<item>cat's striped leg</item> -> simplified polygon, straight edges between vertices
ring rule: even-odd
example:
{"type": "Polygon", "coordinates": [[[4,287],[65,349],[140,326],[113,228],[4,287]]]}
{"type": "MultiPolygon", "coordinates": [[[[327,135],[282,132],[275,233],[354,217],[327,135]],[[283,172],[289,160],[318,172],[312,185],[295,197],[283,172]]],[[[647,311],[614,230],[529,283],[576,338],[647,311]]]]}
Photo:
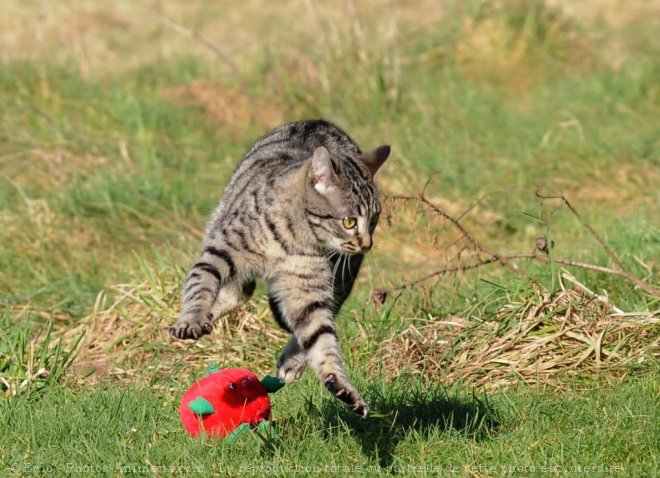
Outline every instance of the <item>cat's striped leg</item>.
{"type": "MultiPolygon", "coordinates": [[[[277,372],[279,377],[285,384],[289,384],[299,379],[307,365],[306,355],[302,350],[295,336],[292,336],[279,358],[277,364],[277,372]]],[[[292,330],[289,325],[289,320],[285,317],[280,305],[271,290],[269,293],[269,306],[277,323],[287,332],[292,333],[292,330]]]]}
{"type": "Polygon", "coordinates": [[[298,325],[294,332],[302,348],[305,352],[308,361],[326,387],[334,396],[348,404],[357,414],[366,417],[369,410],[365,402],[348,378],[344,369],[341,355],[341,351],[335,327],[334,319],[332,310],[319,303],[310,303],[297,317],[298,325]]]}
{"type": "Polygon", "coordinates": [[[221,317],[228,314],[247,302],[251,297],[256,287],[256,283],[253,279],[241,284],[239,281],[233,281],[221,287],[215,302],[211,309],[210,316],[211,321],[214,322],[221,317]]]}
{"type": "MultiPolygon", "coordinates": [[[[316,288],[310,285],[304,286],[298,284],[294,287],[289,278],[279,280],[271,290],[276,298],[288,327],[292,331],[301,351],[324,385],[334,396],[348,404],[355,412],[364,417],[368,414],[368,406],[348,378],[344,368],[334,320],[334,305],[331,288],[316,288]]],[[[281,368],[278,373],[281,378],[285,371],[281,368]]]]}
{"type": "Polygon", "coordinates": [[[170,329],[170,334],[179,339],[197,339],[202,336],[211,333],[213,320],[236,307],[246,300],[247,292],[251,292],[255,289],[248,283],[246,287],[236,282],[237,257],[224,249],[208,246],[204,250],[198,261],[193,265],[184,284],[183,295],[183,304],[180,318],[170,329]]]}

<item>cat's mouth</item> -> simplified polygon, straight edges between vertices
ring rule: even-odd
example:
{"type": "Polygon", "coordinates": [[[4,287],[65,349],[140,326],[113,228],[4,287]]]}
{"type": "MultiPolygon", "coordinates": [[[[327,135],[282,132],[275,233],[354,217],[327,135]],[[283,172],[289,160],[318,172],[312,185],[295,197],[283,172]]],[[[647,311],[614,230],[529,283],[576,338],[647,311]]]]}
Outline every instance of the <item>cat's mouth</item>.
{"type": "Polygon", "coordinates": [[[342,243],[341,246],[340,252],[350,255],[352,255],[364,253],[371,249],[371,243],[368,248],[366,247],[360,247],[355,244],[346,242],[348,243],[342,243]]]}

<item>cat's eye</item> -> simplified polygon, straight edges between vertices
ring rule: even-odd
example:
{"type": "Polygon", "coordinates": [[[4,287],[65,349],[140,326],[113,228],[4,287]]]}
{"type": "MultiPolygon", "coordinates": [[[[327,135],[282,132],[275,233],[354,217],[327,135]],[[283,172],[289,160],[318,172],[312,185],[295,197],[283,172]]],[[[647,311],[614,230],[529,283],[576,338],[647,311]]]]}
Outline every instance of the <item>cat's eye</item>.
{"type": "Polygon", "coordinates": [[[357,219],[354,217],[347,217],[342,219],[342,224],[344,228],[349,229],[353,229],[357,224],[357,219]]]}

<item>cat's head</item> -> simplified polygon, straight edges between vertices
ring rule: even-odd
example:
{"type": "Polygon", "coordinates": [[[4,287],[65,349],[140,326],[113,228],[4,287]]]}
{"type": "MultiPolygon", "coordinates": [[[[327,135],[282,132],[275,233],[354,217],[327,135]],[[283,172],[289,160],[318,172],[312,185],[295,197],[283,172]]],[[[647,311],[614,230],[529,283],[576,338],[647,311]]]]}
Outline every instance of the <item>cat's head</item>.
{"type": "Polygon", "coordinates": [[[325,147],[318,147],[311,158],[307,176],[306,203],[306,213],[311,227],[322,248],[328,250],[335,250],[348,254],[355,254],[367,252],[373,245],[373,235],[381,209],[377,187],[374,182],[374,177],[390,154],[390,147],[384,145],[370,152],[354,158],[350,157],[333,158],[325,147]]]}

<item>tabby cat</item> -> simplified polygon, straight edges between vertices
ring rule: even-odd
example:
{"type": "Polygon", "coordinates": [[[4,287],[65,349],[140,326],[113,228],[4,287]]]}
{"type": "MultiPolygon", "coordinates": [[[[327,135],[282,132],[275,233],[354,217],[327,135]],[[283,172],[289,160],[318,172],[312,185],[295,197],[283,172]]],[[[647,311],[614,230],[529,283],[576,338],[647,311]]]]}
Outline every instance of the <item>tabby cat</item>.
{"type": "Polygon", "coordinates": [[[311,120],[284,125],[268,133],[254,144],[235,171],[208,225],[201,255],[191,269],[184,283],[182,312],[179,319],[170,329],[170,334],[179,339],[196,339],[211,332],[213,322],[245,302],[255,290],[255,278],[261,277],[267,281],[270,308],[278,324],[293,335],[278,360],[278,377],[288,384],[298,379],[309,362],[328,390],[362,416],[368,415],[368,406],[346,376],[333,318],[350,293],[365,253],[371,248],[381,208],[374,176],[390,154],[390,146],[381,146],[365,155],[348,135],[332,123],[322,120],[311,120]]]}

